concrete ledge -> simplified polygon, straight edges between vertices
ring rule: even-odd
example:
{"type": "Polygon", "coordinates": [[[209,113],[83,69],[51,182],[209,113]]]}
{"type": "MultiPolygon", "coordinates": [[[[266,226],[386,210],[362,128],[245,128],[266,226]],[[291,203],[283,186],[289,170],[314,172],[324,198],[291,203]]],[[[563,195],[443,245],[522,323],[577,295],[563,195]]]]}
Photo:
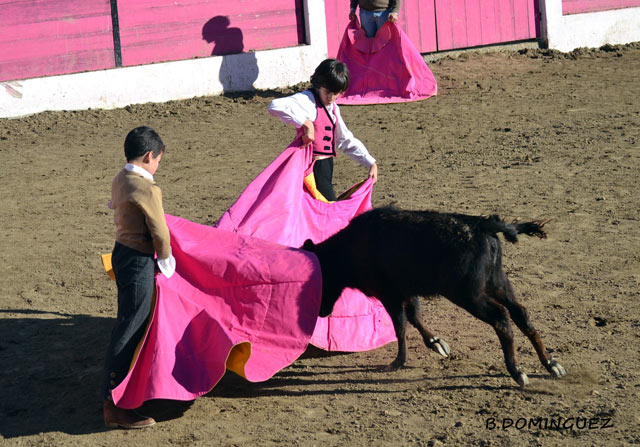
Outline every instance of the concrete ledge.
{"type": "Polygon", "coordinates": [[[526,40],[528,41],[523,41],[501,44],[476,47],[459,50],[452,50],[434,53],[423,54],[424,60],[428,63],[446,58],[456,58],[463,54],[475,53],[478,54],[490,53],[511,52],[527,49],[539,49],[540,45],[538,41],[534,40],[526,40]]]}
{"type": "Polygon", "coordinates": [[[606,44],[625,44],[640,41],[640,8],[629,8],[581,14],[562,15],[562,0],[547,0],[543,2],[543,31],[546,35],[547,44],[549,48],[565,52],[569,52],[580,47],[598,48],[606,44]]]}

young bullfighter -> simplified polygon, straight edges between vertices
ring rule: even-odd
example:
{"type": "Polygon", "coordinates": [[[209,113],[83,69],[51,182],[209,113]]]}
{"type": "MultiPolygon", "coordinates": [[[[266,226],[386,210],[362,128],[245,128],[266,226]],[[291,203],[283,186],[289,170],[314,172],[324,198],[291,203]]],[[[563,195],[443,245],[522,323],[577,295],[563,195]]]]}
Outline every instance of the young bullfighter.
{"type": "Polygon", "coordinates": [[[450,353],[449,346],[426,328],[421,321],[419,296],[441,295],[493,327],[499,338],[509,373],[520,386],[528,384],[528,377],[522,370],[516,358],[510,318],[531,341],[544,367],[553,375],[560,377],[566,374],[565,369],[547,353],[538,332],[531,323],[526,309],[516,301],[513,289],[502,268],[502,249],[497,233],[503,233],[506,240],[515,244],[518,233],[547,238],[541,221],[507,224],[495,216],[483,217],[427,211],[409,211],[386,207],[372,210],[354,218],[346,228],[323,242],[316,245],[308,239],[302,248],[315,253],[320,261],[323,279],[323,294],[320,316],[330,315],[335,303],[345,287],[355,288],[380,300],[392,319],[398,340],[398,355],[386,370],[397,369],[405,364],[407,356],[405,333],[407,319],[420,332],[427,347],[446,357],[450,353]]]}

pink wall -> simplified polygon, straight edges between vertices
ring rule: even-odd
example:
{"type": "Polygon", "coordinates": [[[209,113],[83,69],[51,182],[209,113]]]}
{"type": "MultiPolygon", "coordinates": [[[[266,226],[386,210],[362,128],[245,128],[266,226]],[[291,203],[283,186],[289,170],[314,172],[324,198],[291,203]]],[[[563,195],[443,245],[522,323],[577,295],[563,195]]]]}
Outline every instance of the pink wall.
{"type": "Polygon", "coordinates": [[[537,37],[537,23],[534,0],[466,0],[462,2],[458,0],[435,0],[437,15],[438,51],[531,39],[537,37]]]}
{"type": "MultiPolygon", "coordinates": [[[[301,0],[150,0],[117,0],[118,9],[122,62],[126,66],[252,51],[295,46],[304,42],[304,20],[301,0]]],[[[0,0],[0,81],[20,79],[102,69],[115,67],[115,54],[110,0],[0,0]]]]}
{"type": "Polygon", "coordinates": [[[115,66],[110,0],[39,0],[35,1],[15,0],[0,0],[0,81],[20,79],[110,68],[115,66]]]}
{"type": "MultiPolygon", "coordinates": [[[[413,43],[420,52],[432,52],[437,50],[436,41],[435,16],[435,5],[433,0],[402,0],[399,16],[399,25],[409,37],[413,43]]],[[[329,57],[335,57],[347,25],[350,8],[349,0],[325,0],[328,49],[329,57]]]]}
{"type": "Polygon", "coordinates": [[[401,8],[399,12],[399,21],[400,25],[416,47],[421,52],[434,52],[438,50],[435,22],[436,13],[435,8],[435,2],[431,1],[414,1],[404,0],[401,4],[401,8]]]}
{"type": "Polygon", "coordinates": [[[185,59],[293,46],[304,42],[303,18],[300,0],[182,0],[178,3],[174,0],[118,0],[123,66],[136,65],[154,62],[185,59]]]}
{"type": "MultiPolygon", "coordinates": [[[[118,0],[118,6],[123,66],[294,46],[304,42],[302,0],[118,0]]],[[[21,79],[110,68],[116,66],[110,0],[0,0],[0,81],[21,79]]],[[[537,38],[539,33],[536,6],[538,0],[403,0],[400,15],[400,25],[422,53],[537,38]]],[[[348,20],[349,0],[325,0],[329,55],[335,55],[348,20]]],[[[568,14],[640,6],[640,0],[563,0],[563,13],[568,14]]]]}
{"type": "Polygon", "coordinates": [[[629,7],[640,7],[640,0],[562,0],[563,15],[600,11],[618,9],[629,7]]]}
{"type": "MultiPolygon", "coordinates": [[[[537,38],[539,32],[535,8],[536,0],[403,0],[400,12],[400,25],[420,52],[431,52],[531,39],[537,38]]],[[[329,55],[336,54],[348,20],[349,4],[348,0],[326,0],[326,20],[327,24],[329,55]]]]}
{"type": "Polygon", "coordinates": [[[348,16],[350,8],[348,0],[325,0],[325,17],[327,30],[328,57],[335,57],[337,53],[344,31],[348,23],[348,16]]]}

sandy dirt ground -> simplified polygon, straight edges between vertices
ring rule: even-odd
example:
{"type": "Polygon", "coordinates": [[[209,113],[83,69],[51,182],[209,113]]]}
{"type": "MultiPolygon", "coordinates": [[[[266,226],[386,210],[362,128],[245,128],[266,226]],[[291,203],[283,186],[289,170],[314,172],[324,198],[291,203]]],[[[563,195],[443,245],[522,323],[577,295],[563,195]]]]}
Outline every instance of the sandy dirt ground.
{"type": "MultiPolygon", "coordinates": [[[[166,212],[212,225],[247,185],[292,139],[293,131],[265,112],[270,99],[291,91],[249,94],[127,107],[119,110],[48,113],[0,122],[0,445],[59,446],[164,445],[191,446],[311,446],[464,445],[487,446],[628,445],[640,443],[640,297],[640,193],[640,44],[561,54],[545,50],[463,55],[430,63],[439,84],[439,96],[417,103],[341,108],[347,124],[379,161],[380,179],[374,190],[374,204],[481,214],[497,213],[506,220],[550,217],[548,240],[523,237],[518,245],[504,244],[504,267],[551,353],[567,368],[568,376],[559,380],[548,376],[523,334],[515,333],[519,356],[532,384],[522,390],[507,376],[498,341],[492,329],[441,298],[425,301],[425,320],[453,349],[450,359],[442,359],[422,345],[416,329],[409,329],[409,367],[389,374],[378,369],[395,358],[395,342],[371,352],[330,354],[314,349],[265,383],[249,383],[230,373],[208,394],[192,402],[153,401],[143,408],[160,423],[145,431],[106,430],[102,423],[101,402],[98,391],[104,353],[116,310],[116,288],[102,271],[98,254],[111,251],[113,240],[112,216],[107,208],[112,178],[123,165],[122,142],[129,129],[146,123],[159,131],[169,149],[155,178],[163,189],[166,212]]],[[[335,179],[338,192],[364,177],[367,171],[344,156],[337,159],[335,179]]]]}

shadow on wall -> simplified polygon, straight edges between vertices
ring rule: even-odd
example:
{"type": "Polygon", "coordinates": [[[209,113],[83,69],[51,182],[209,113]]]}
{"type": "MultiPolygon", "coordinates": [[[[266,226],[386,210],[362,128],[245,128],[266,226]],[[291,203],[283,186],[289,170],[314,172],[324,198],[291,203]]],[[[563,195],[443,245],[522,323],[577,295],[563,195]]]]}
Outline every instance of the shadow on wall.
{"type": "Polygon", "coordinates": [[[251,52],[244,53],[243,33],[241,29],[236,27],[230,27],[230,19],[226,16],[216,16],[206,22],[202,29],[202,38],[208,43],[214,43],[211,56],[222,56],[222,62],[219,75],[219,79],[223,87],[223,92],[246,91],[255,89],[253,85],[259,74],[259,70],[255,53],[251,52]]]}

